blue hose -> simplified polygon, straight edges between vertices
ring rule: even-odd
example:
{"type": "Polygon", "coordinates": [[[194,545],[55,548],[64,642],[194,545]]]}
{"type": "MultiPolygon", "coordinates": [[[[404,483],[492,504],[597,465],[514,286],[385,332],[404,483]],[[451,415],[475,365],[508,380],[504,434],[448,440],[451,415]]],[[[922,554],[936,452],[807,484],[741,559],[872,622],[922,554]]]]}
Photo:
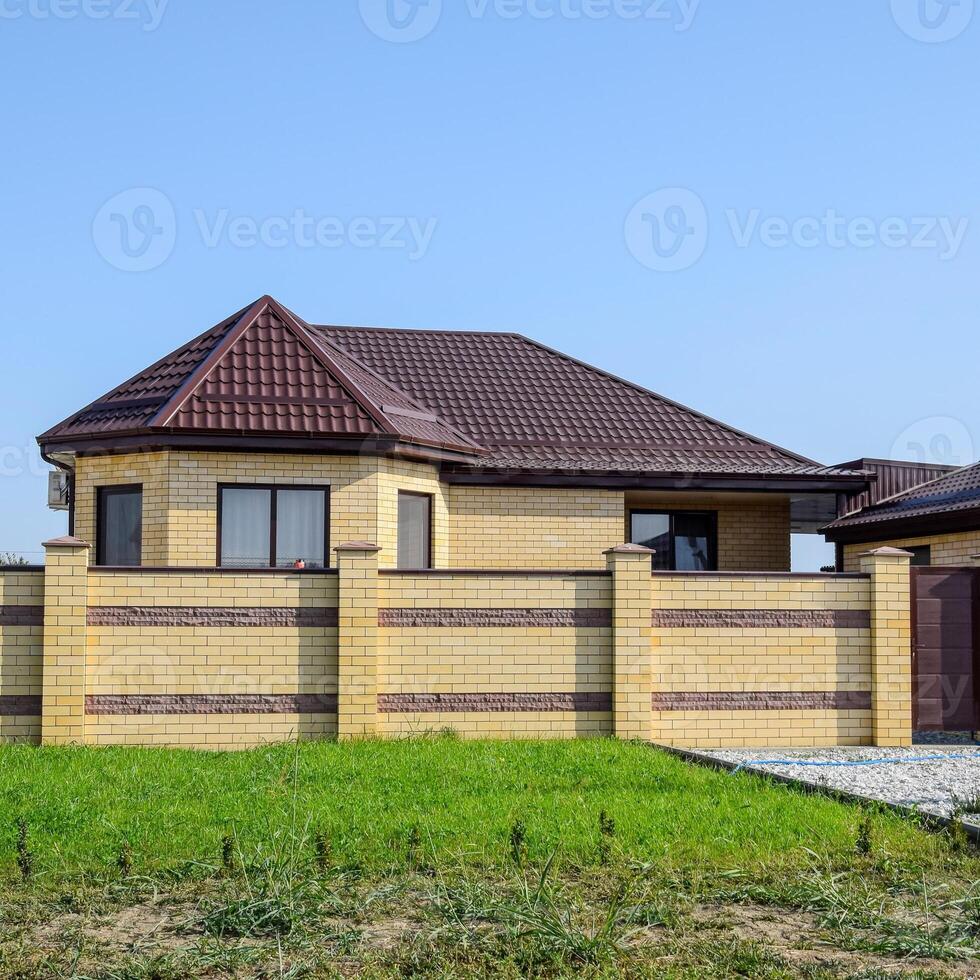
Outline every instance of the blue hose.
{"type": "Polygon", "coordinates": [[[747,767],[765,765],[785,765],[815,767],[853,767],[870,766],[884,764],[897,764],[951,760],[963,760],[970,759],[980,762],[980,753],[965,754],[935,755],[850,761],[810,761],[786,759],[748,759],[740,763],[730,774],[735,775],[747,767]]]}

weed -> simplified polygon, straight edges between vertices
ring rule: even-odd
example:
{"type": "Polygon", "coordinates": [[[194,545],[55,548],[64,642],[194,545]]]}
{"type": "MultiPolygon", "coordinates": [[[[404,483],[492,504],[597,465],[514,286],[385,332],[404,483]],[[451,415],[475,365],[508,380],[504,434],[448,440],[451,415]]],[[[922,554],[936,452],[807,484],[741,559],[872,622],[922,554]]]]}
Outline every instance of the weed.
{"type": "Polygon", "coordinates": [[[329,869],[330,865],[332,849],[329,836],[324,831],[320,830],[315,832],[313,840],[314,848],[315,861],[318,868],[321,872],[325,872],[329,869]]]}
{"type": "Polygon", "coordinates": [[[567,900],[561,889],[552,885],[550,879],[557,852],[553,852],[533,884],[525,875],[520,878],[515,899],[500,903],[495,910],[495,918],[508,928],[514,937],[531,944],[544,954],[579,963],[597,964],[610,959],[624,948],[627,940],[635,930],[627,928],[632,924],[628,916],[623,915],[629,890],[627,883],[621,884],[606,908],[592,924],[583,924],[581,915],[567,900]]]}
{"type": "Polygon", "coordinates": [[[519,819],[512,824],[509,836],[510,852],[511,860],[519,867],[523,867],[527,859],[527,830],[523,821],[519,819]]]}
{"type": "Polygon", "coordinates": [[[872,822],[871,815],[867,813],[863,813],[859,824],[857,837],[855,847],[856,852],[860,855],[868,856],[872,850],[872,822]]]}
{"type": "Polygon", "coordinates": [[[117,856],[116,863],[117,869],[123,878],[131,876],[133,863],[131,846],[129,842],[124,840],[121,845],[117,856]]]}
{"type": "Polygon", "coordinates": [[[409,830],[407,834],[407,862],[409,867],[413,869],[418,869],[421,865],[421,861],[422,839],[420,830],[417,825],[413,825],[409,830]]]}
{"type": "Polygon", "coordinates": [[[222,869],[227,873],[231,873],[234,869],[234,858],[235,844],[234,837],[230,834],[226,833],[222,838],[221,845],[221,861],[222,869]]]}
{"type": "Polygon", "coordinates": [[[616,831],[616,825],[614,819],[609,816],[605,810],[601,810],[599,816],[599,838],[598,853],[600,865],[604,866],[608,864],[610,855],[611,847],[616,831]]]}
{"type": "Polygon", "coordinates": [[[17,834],[16,843],[17,865],[20,871],[22,879],[26,881],[32,877],[35,865],[34,856],[29,846],[27,821],[22,817],[17,820],[17,834]]]}

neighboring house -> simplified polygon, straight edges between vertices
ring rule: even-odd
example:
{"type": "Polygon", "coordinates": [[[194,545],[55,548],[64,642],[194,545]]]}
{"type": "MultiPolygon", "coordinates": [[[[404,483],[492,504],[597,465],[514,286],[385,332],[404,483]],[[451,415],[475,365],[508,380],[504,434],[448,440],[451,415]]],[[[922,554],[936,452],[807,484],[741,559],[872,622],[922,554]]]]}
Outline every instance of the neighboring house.
{"type": "Polygon", "coordinates": [[[654,548],[659,569],[788,572],[791,531],[813,533],[836,514],[837,496],[867,490],[869,476],[859,469],[824,467],[516,334],[313,326],[268,297],[262,298],[39,436],[44,456],[71,474],[71,533],[94,544],[96,565],[183,567],[323,567],[331,564],[331,547],[353,539],[378,543],[382,568],[601,568],[603,550],[629,540],[654,548]]]}
{"type": "Polygon", "coordinates": [[[837,545],[840,563],[845,571],[852,571],[858,568],[860,554],[874,548],[885,546],[901,548],[913,554],[912,564],[942,566],[972,565],[980,550],[980,463],[944,473],[937,478],[865,506],[829,524],[824,530],[825,537],[837,545]]]}

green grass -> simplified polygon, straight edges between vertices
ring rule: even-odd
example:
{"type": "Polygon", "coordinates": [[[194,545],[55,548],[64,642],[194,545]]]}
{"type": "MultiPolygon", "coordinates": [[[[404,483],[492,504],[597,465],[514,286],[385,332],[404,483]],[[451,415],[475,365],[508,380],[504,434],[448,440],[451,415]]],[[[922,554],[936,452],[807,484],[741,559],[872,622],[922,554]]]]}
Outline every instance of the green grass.
{"type": "Polygon", "coordinates": [[[0,747],[0,976],[5,980],[262,980],[273,977],[464,978],[758,977],[762,978],[939,977],[977,973],[980,950],[980,858],[962,839],[930,832],[888,811],[853,807],[758,778],[706,770],[644,745],[606,740],[534,743],[469,743],[436,737],[392,742],[291,744],[238,754],[205,754],[167,750],[0,747]]]}
{"type": "MultiPolygon", "coordinates": [[[[601,810],[615,823],[617,844],[638,861],[669,861],[673,866],[731,865],[745,868],[765,862],[802,860],[803,848],[838,855],[854,850],[859,817],[856,810],[820,797],[808,797],[748,775],[733,776],[695,767],[646,746],[603,740],[557,743],[466,743],[447,738],[352,744],[312,743],[233,754],[208,754],[158,749],[100,749],[0,747],[0,864],[14,864],[17,819],[26,820],[38,867],[56,874],[98,869],[116,861],[126,841],[136,870],[162,869],[190,861],[218,862],[223,838],[232,827],[245,845],[267,839],[296,810],[314,830],[326,835],[335,861],[375,870],[387,866],[405,852],[404,841],[414,833],[431,859],[494,865],[508,860],[512,827],[519,819],[526,828],[528,858],[538,862],[559,847],[566,861],[591,862],[601,842],[597,827],[601,810]]],[[[896,816],[875,816],[876,833],[893,852],[927,859],[936,842],[896,816]]]]}

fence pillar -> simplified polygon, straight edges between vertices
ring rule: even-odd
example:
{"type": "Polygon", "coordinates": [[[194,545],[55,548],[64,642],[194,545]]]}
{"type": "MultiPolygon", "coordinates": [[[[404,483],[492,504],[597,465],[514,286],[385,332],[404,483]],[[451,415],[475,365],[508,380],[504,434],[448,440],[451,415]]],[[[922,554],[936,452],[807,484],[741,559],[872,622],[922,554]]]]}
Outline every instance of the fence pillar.
{"type": "Polygon", "coordinates": [[[378,733],[377,717],[378,660],[378,588],[379,546],[366,542],[351,542],[336,547],[339,572],[338,639],[338,738],[345,740],[373,737],[378,733]]]}
{"type": "Polygon", "coordinates": [[[652,658],[651,557],[654,552],[642,546],[627,544],[605,552],[608,568],[612,575],[613,727],[616,738],[649,740],[652,721],[652,658]]]}
{"type": "Polygon", "coordinates": [[[884,547],[861,555],[861,570],[871,576],[871,621],[872,713],[873,743],[877,746],[909,746],[912,741],[912,680],[910,552],[884,547]]]}
{"type": "Polygon", "coordinates": [[[44,602],[42,680],[42,744],[63,745],[84,743],[85,711],[89,543],[73,537],[64,537],[45,542],[44,602]]]}

